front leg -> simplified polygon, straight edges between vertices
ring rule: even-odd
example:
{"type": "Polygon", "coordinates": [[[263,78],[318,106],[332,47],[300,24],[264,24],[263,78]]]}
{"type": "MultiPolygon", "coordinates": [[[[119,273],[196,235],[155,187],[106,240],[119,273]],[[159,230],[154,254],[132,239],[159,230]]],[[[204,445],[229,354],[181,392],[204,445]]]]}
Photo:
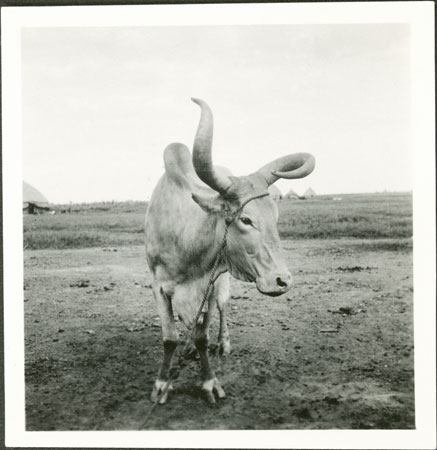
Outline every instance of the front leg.
{"type": "Polygon", "coordinates": [[[214,306],[211,309],[211,301],[210,303],[208,311],[204,316],[202,323],[198,323],[195,325],[194,340],[195,346],[200,356],[201,372],[203,383],[202,388],[206,395],[208,402],[215,403],[214,391],[217,393],[218,398],[224,398],[226,395],[224,391],[211,368],[208,353],[209,327],[213,310],[215,309],[214,301],[212,298],[214,306]]]}
{"type": "Polygon", "coordinates": [[[155,403],[159,400],[159,404],[164,404],[167,400],[169,391],[173,389],[171,382],[169,384],[169,373],[171,365],[171,361],[178,342],[178,335],[174,319],[172,306],[170,297],[166,295],[162,287],[156,281],[153,286],[153,291],[157,306],[158,311],[161,321],[164,352],[164,358],[161,366],[151,394],[151,401],[155,403]],[[160,399],[163,390],[167,387],[165,394],[164,393],[160,399]]]}

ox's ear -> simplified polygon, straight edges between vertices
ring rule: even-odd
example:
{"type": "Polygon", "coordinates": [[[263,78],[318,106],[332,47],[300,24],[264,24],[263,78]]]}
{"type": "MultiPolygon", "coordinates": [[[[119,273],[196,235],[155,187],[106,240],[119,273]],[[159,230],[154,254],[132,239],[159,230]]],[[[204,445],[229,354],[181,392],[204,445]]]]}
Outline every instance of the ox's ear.
{"type": "Polygon", "coordinates": [[[192,193],[192,198],[205,212],[223,215],[227,213],[228,208],[226,203],[224,199],[220,195],[212,197],[207,197],[192,193]]]}

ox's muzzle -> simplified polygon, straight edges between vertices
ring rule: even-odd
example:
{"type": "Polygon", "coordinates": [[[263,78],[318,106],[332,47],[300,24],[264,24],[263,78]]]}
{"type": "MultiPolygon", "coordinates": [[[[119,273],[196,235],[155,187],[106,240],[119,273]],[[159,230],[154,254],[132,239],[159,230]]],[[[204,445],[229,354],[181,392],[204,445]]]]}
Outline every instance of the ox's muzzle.
{"type": "Polygon", "coordinates": [[[272,272],[266,275],[257,277],[256,282],[257,289],[263,294],[271,296],[278,296],[288,292],[291,287],[292,281],[292,277],[290,273],[286,270],[279,272],[272,272]]]}

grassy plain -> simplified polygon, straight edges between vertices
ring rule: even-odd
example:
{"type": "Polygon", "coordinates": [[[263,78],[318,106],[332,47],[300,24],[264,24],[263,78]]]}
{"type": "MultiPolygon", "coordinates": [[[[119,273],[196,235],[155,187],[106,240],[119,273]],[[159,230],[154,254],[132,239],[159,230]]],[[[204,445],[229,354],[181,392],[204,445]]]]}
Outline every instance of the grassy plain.
{"type": "MultiPolygon", "coordinates": [[[[281,238],[288,239],[387,238],[407,238],[412,236],[412,193],[379,193],[369,194],[342,195],[340,200],[333,200],[334,196],[322,196],[308,200],[282,200],[278,202],[280,217],[278,227],[281,238]]],[[[91,204],[59,205],[53,207],[57,214],[29,215],[24,216],[24,249],[58,249],[141,245],[144,241],[143,231],[145,214],[147,207],[146,202],[107,202],[91,204]]]]}

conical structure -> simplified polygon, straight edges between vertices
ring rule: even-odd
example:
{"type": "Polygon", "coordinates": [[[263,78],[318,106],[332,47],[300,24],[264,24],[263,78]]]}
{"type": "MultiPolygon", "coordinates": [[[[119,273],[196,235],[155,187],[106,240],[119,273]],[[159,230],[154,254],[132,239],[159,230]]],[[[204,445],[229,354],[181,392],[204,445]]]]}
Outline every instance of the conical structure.
{"type": "Polygon", "coordinates": [[[297,199],[300,197],[295,193],[296,192],[292,190],[294,189],[290,189],[286,195],[285,194],[285,198],[290,199],[297,199]]]}
{"type": "Polygon", "coordinates": [[[316,196],[316,195],[315,191],[311,188],[308,188],[305,192],[303,196],[305,198],[311,198],[315,196],[316,196]]]}
{"type": "Polygon", "coordinates": [[[49,211],[49,204],[47,198],[39,191],[28,183],[23,181],[23,212],[27,213],[32,214],[43,211],[49,211]]]}
{"type": "Polygon", "coordinates": [[[278,187],[273,184],[269,186],[268,190],[270,195],[272,199],[277,201],[278,200],[282,199],[282,194],[278,187]]]}

